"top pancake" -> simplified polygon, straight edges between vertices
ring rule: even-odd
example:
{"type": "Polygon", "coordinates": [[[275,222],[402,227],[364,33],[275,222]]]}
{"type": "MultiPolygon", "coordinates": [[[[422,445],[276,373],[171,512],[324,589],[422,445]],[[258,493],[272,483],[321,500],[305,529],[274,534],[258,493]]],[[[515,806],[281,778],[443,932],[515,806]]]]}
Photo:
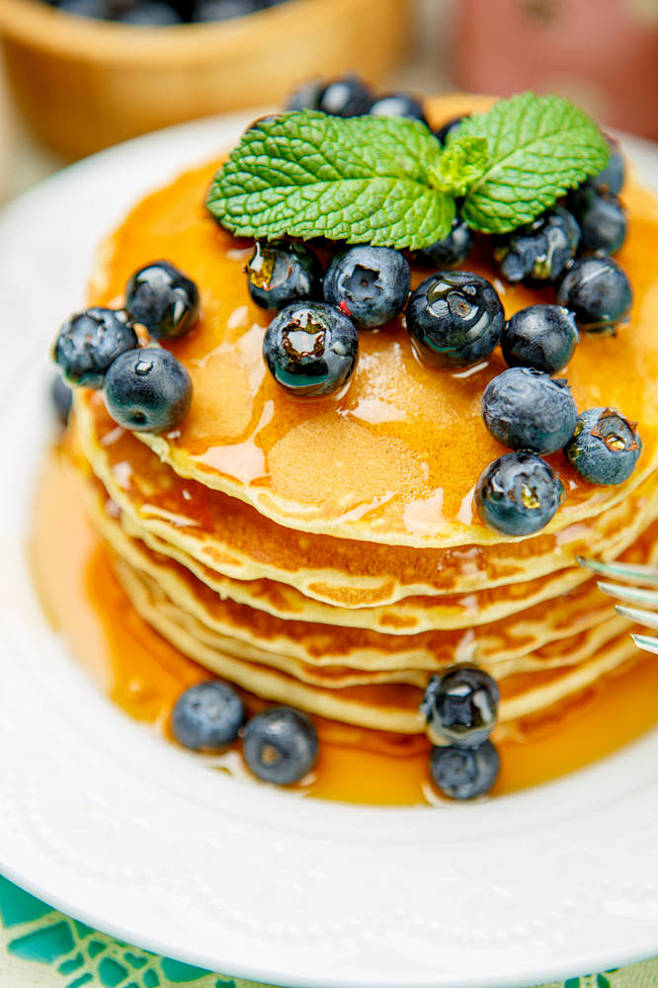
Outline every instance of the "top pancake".
{"type": "MultiPolygon", "coordinates": [[[[401,319],[378,331],[360,332],[360,360],[345,396],[301,400],[285,393],[268,374],[262,356],[262,339],[271,315],[250,302],[243,268],[251,252],[251,243],[235,239],[216,225],[204,208],[205,193],[219,161],[190,172],[141,201],[105,245],[89,298],[95,304],[122,305],[126,282],[133,271],[151,261],[167,258],[199,284],[202,308],[199,324],[187,337],[167,345],[186,366],[195,385],[191,410],[180,428],[164,436],[138,435],[178,473],[245,502],[280,525],[302,531],[388,544],[441,548],[459,545],[491,545],[510,540],[482,525],[473,507],[474,486],[482,470],[505,451],[484,428],[479,407],[486,384],[506,367],[499,352],[477,367],[456,373],[421,365],[413,354],[401,319]]],[[[630,481],[618,487],[595,487],[579,479],[560,454],[551,458],[565,483],[567,499],[545,531],[558,532],[621,501],[658,465],[658,269],[654,248],[658,235],[658,199],[630,178],[622,196],[629,213],[629,236],[617,258],[630,276],[635,298],[631,321],[614,337],[584,336],[566,372],[579,410],[609,404],[639,423],[645,450],[630,481]]],[[[507,285],[498,278],[484,239],[463,266],[493,280],[508,315],[530,304],[552,300],[552,292],[507,285]]],[[[427,109],[434,124],[483,102],[449,97],[432,101],[427,109]]],[[[413,273],[414,286],[431,272],[417,268],[413,273]]]]}

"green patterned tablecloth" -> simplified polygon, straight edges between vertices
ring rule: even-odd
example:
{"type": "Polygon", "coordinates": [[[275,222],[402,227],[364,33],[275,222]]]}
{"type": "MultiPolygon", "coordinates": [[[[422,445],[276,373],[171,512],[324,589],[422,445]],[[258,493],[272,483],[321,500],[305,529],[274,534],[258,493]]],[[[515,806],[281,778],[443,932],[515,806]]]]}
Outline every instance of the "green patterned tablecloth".
{"type": "MultiPolygon", "coordinates": [[[[174,988],[182,985],[191,988],[266,988],[244,980],[215,974],[135,948],[115,940],[61,914],[0,876],[0,988],[152,988],[174,988]]],[[[574,977],[544,988],[658,988],[658,959],[610,972],[574,977]]]]}

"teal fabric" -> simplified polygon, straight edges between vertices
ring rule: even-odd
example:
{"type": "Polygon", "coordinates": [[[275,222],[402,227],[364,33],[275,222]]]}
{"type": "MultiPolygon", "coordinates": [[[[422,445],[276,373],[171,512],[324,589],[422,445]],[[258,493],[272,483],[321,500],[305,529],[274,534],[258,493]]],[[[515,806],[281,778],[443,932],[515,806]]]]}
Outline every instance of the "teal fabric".
{"type": "MultiPolygon", "coordinates": [[[[186,985],[192,988],[268,988],[237,978],[216,974],[133,947],[100,933],[81,923],[63,915],[0,876],[0,985],[4,988],[153,988],[173,988],[186,985]]],[[[658,959],[614,971],[578,976],[543,988],[658,988],[658,959]]]]}

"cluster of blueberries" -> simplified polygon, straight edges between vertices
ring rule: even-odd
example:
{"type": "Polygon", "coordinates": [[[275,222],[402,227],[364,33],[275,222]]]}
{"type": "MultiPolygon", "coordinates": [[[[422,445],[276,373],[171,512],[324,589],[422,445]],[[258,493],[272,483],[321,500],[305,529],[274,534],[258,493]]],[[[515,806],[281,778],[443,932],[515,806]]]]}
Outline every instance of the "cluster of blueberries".
{"type": "MultiPolygon", "coordinates": [[[[335,252],[325,272],[317,254],[306,244],[294,242],[257,243],[247,268],[248,288],[254,303],[278,311],[264,337],[264,359],[275,380],[292,394],[313,397],[342,393],[358,361],[358,332],[379,328],[405,311],[407,331],[419,359],[445,369],[460,369],[486,359],[500,342],[509,369],[491,381],[482,399],[485,425],[500,442],[515,451],[498,458],[482,475],[476,487],[476,502],[486,524],[509,535],[529,535],[549,523],[565,494],[557,473],[540,457],[563,449],[570,464],[587,482],[616,485],[631,476],[642,447],[636,428],[613,408],[588,409],[579,416],[566,381],[553,377],[569,363],[579,339],[578,329],[592,333],[612,333],[630,310],[633,295],[626,273],[610,255],[620,247],[626,236],[626,215],[617,197],[624,179],[624,159],[613,145],[608,167],[530,224],[492,240],[493,256],[506,280],[554,288],[556,304],[537,304],[516,313],[507,323],[496,289],[483,276],[455,268],[464,262],[474,243],[472,230],[457,216],[448,237],[415,254],[418,264],[439,269],[410,294],[410,266],[404,254],[391,248],[360,245],[335,252]]],[[[366,112],[424,118],[422,107],[411,95],[395,94],[376,101],[358,77],[351,76],[327,84],[311,82],[294,94],[288,109],[311,107],[345,116],[366,112]]],[[[460,120],[452,120],[435,134],[441,142],[460,120]]]]}
{"type": "MultiPolygon", "coordinates": [[[[174,355],[154,341],[178,338],[188,332],[196,322],[199,309],[199,294],[196,284],[167,261],[151,263],[134,273],[127,284],[125,309],[93,307],[71,316],[61,327],[54,345],[54,358],[65,380],[71,385],[103,390],[106,406],[113,419],[124,428],[136,431],[162,432],[178,425],[188,411],[192,398],[192,382],[187,370],[174,355]],[[135,324],[145,327],[149,335],[147,345],[140,346],[135,324]]],[[[65,422],[70,404],[70,392],[60,379],[53,389],[54,400],[61,417],[65,422]]]]}
{"type": "Polygon", "coordinates": [[[156,27],[171,26],[183,23],[199,23],[225,20],[243,16],[285,2],[285,0],[45,0],[51,5],[67,13],[93,19],[108,20],[126,24],[156,27]]]}
{"type": "Polygon", "coordinates": [[[271,707],[247,720],[244,704],[236,690],[229,685],[218,681],[206,681],[185,690],[178,699],[171,716],[171,730],[176,740],[189,749],[210,753],[222,751],[242,737],[243,754],[248,767],[261,780],[279,785],[290,785],[303,779],[314,767],[318,752],[318,738],[314,724],[306,714],[288,706],[271,707]]]}
{"type": "MultiPolygon", "coordinates": [[[[318,736],[312,721],[306,714],[286,706],[271,707],[247,720],[243,702],[234,688],[220,681],[207,681],[189,688],[179,696],[171,717],[171,729],[176,741],[191,750],[212,753],[221,752],[241,738],[244,758],[251,771],[261,780],[279,785],[289,785],[299,782],[313,769],[318,755],[318,736]]],[[[458,665],[430,678],[421,708],[433,746],[430,758],[430,771],[435,784],[444,795],[457,800],[473,799],[490,791],[498,776],[501,761],[489,738],[497,719],[499,696],[498,686],[491,676],[475,665],[458,665]]]]}

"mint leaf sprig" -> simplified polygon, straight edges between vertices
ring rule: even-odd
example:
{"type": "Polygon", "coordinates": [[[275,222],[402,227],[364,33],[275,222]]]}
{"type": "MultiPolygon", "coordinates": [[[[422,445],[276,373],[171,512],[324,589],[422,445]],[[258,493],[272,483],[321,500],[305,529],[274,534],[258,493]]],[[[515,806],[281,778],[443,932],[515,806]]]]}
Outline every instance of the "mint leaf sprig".
{"type": "Polygon", "coordinates": [[[499,233],[508,232],[536,217],[568,190],[605,167],[609,154],[608,144],[592,119],[564,98],[527,93],[497,103],[488,113],[470,117],[451,133],[447,147],[442,148],[426,126],[418,121],[401,118],[356,117],[344,119],[312,111],[289,113],[259,122],[247,131],[216,176],[208,196],[207,207],[222,225],[237,235],[273,240],[286,236],[310,239],[317,237],[398,248],[422,249],[448,236],[456,211],[455,197],[465,196],[461,214],[472,229],[499,233]]]}

